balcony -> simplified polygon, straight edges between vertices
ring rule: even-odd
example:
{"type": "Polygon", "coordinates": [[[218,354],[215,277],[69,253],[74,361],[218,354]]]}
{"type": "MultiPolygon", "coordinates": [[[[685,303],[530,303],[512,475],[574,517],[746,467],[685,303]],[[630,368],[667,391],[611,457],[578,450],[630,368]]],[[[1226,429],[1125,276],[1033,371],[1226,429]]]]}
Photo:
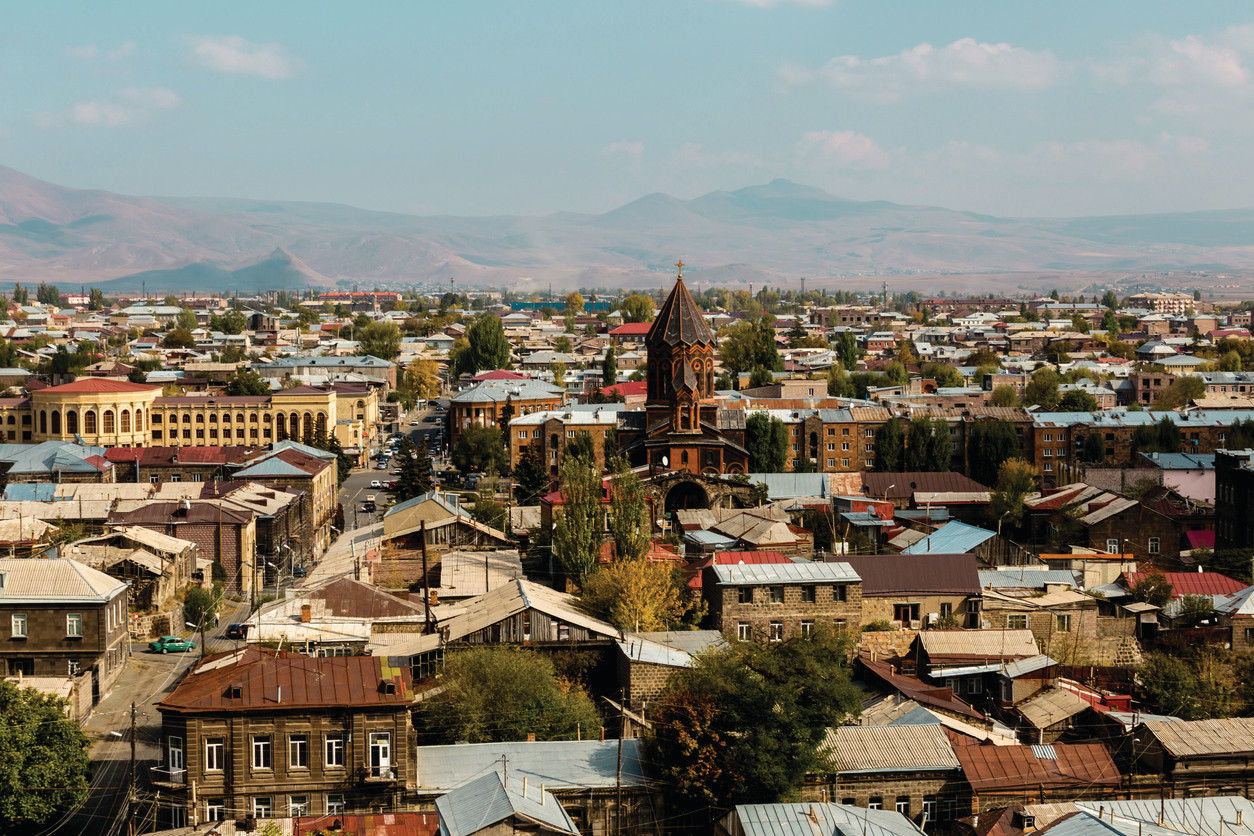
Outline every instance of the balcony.
{"type": "Polygon", "coordinates": [[[397,768],[394,766],[370,766],[365,768],[365,775],[364,779],[366,783],[371,784],[389,783],[397,780],[397,768]]]}
{"type": "Polygon", "coordinates": [[[155,784],[178,786],[185,786],[187,782],[187,771],[183,768],[171,768],[167,766],[156,766],[150,768],[150,780],[155,784]]]}

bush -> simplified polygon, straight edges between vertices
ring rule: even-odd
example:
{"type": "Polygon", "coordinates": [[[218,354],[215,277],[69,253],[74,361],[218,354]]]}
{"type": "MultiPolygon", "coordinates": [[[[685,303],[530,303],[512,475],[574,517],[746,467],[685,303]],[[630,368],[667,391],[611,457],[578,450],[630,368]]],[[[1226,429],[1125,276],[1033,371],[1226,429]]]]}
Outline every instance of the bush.
{"type": "Polygon", "coordinates": [[[886,632],[894,629],[890,621],[881,619],[869,622],[862,626],[862,632],[886,632]]]}

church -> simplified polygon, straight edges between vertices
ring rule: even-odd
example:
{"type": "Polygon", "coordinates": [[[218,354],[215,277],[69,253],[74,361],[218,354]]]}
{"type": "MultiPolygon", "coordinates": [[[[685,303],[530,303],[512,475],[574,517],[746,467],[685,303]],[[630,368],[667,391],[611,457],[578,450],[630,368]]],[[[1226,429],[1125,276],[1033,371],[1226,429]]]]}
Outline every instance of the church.
{"type": "Polygon", "coordinates": [[[676,282],[646,336],[647,362],[647,395],[644,413],[628,413],[630,424],[619,427],[621,448],[635,467],[648,464],[653,472],[680,471],[701,475],[740,474],[747,472],[748,454],[744,446],[744,410],[719,409],[714,397],[714,366],[716,339],[684,283],[681,261],[676,282]]]}

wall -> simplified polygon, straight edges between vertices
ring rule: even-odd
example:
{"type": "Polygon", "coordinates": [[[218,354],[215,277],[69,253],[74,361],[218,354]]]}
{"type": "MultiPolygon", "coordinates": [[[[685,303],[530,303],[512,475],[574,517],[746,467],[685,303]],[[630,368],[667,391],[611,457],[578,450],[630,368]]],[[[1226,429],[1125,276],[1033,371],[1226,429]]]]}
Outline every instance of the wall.
{"type": "Polygon", "coordinates": [[[802,634],[802,621],[810,621],[817,625],[823,623],[856,630],[861,626],[862,597],[861,583],[835,584],[775,584],[783,587],[783,603],[770,603],[770,586],[751,587],[727,586],[718,583],[713,572],[707,568],[703,584],[717,628],[730,638],[737,638],[740,624],[748,625],[750,640],[762,642],[769,641],[772,622],[780,622],[784,639],[802,634]],[[803,602],[803,590],[806,586],[815,589],[814,603],[803,602]],[[752,602],[739,603],[740,589],[751,590],[752,602]],[[835,600],[835,589],[844,588],[846,601],[835,600]]]}

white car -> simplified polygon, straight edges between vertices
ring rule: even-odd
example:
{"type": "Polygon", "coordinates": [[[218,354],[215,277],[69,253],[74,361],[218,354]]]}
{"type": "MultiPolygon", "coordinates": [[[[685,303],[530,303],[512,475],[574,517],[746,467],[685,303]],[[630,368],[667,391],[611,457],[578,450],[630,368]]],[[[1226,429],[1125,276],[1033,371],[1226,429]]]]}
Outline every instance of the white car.
{"type": "Polygon", "coordinates": [[[382,489],[383,486],[381,480],[372,480],[370,483],[370,488],[375,489],[382,489]]]}

